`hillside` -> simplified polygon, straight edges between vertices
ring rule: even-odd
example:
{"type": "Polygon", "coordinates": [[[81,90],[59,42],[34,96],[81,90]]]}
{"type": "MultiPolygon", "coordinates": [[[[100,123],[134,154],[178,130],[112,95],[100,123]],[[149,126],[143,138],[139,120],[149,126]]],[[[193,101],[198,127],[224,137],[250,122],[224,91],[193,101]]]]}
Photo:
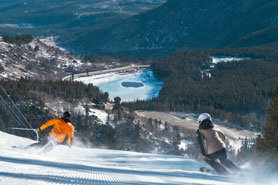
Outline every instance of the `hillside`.
{"type": "Polygon", "coordinates": [[[53,37],[43,38],[35,38],[29,34],[23,35],[10,36],[4,34],[0,39],[0,79],[11,79],[16,80],[21,78],[47,80],[58,80],[68,75],[71,77],[75,74],[80,73],[86,73],[94,71],[108,69],[125,66],[134,62],[142,63],[138,60],[137,61],[126,58],[119,58],[95,55],[91,55],[79,57],[71,52],[67,52],[62,48],[58,47],[53,37]]]}
{"type": "MultiPolygon", "coordinates": [[[[85,32],[75,41],[63,43],[66,45],[70,45],[80,51],[87,52],[94,52],[114,54],[118,54],[141,55],[145,56],[154,55],[163,55],[178,50],[189,48],[208,48],[229,46],[235,42],[253,33],[270,27],[278,24],[278,0],[259,0],[255,1],[251,0],[227,0],[221,1],[215,0],[211,1],[207,0],[170,0],[160,7],[129,18],[121,22],[102,29],[85,32]],[[84,42],[89,39],[91,42],[84,42]]],[[[243,42],[233,46],[245,46],[248,44],[243,42]]],[[[252,41],[252,44],[261,44],[262,41],[258,42],[252,41]]],[[[261,34],[261,40],[264,40],[265,35],[261,34]]],[[[274,42],[275,40],[268,40],[264,42],[274,42]]],[[[277,29],[272,31],[276,33],[277,29]]]]}
{"type": "Polygon", "coordinates": [[[273,26],[257,31],[245,36],[237,41],[231,44],[230,46],[233,47],[242,47],[251,46],[262,45],[272,43],[277,43],[278,41],[278,26],[273,26]]]}
{"type": "Polygon", "coordinates": [[[185,156],[161,155],[98,149],[92,149],[86,148],[76,141],[71,148],[64,146],[56,146],[51,151],[45,152],[41,149],[33,149],[23,150],[19,148],[12,148],[12,146],[24,147],[34,141],[0,132],[1,141],[0,152],[0,162],[1,166],[0,175],[0,184],[11,185],[18,184],[27,185],[46,184],[50,185],[55,184],[65,184],[70,185],[75,184],[101,184],[105,185],[110,184],[147,185],[170,185],[197,184],[201,185],[210,184],[233,185],[240,184],[262,184],[266,183],[273,185],[278,182],[276,177],[270,178],[275,174],[268,174],[266,178],[261,174],[242,176],[221,176],[199,172],[199,168],[208,165],[190,159],[185,156]]]}
{"type": "MultiPolygon", "coordinates": [[[[71,74],[71,69],[74,65],[75,71],[81,70],[83,65],[80,58],[79,58],[74,55],[68,54],[61,50],[61,48],[57,47],[54,42],[50,39],[39,39],[33,38],[30,42],[21,44],[4,41],[3,37],[0,37],[0,79],[18,79],[23,78],[42,79],[59,79],[67,74],[71,74]]],[[[23,36],[18,36],[18,38],[24,38],[24,34],[23,36]]],[[[6,36],[9,39],[16,37],[12,37],[6,36]]]]}

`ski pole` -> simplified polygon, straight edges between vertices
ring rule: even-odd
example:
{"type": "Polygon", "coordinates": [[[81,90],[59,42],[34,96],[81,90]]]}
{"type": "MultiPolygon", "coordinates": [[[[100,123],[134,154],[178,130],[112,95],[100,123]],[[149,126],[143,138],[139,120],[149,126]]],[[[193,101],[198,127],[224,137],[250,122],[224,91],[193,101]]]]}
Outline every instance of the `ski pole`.
{"type": "Polygon", "coordinates": [[[254,165],[250,164],[250,163],[239,156],[230,151],[228,151],[231,155],[237,158],[243,162],[243,163],[247,164],[254,169],[258,171],[258,167],[257,169],[254,165]]]}
{"type": "Polygon", "coordinates": [[[19,130],[30,131],[34,131],[36,134],[36,141],[39,141],[39,137],[38,130],[37,129],[29,128],[13,128],[15,127],[9,129],[15,130],[19,130]]]}
{"type": "Polygon", "coordinates": [[[237,158],[244,163],[248,163],[249,162],[245,160],[239,156],[230,151],[228,151],[231,155],[237,158]]]}

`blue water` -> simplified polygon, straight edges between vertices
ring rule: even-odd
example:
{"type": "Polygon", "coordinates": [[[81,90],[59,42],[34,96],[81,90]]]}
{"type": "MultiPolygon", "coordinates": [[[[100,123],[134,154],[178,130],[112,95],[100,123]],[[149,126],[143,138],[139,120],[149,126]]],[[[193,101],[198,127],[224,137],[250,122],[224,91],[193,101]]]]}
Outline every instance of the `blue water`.
{"type": "Polygon", "coordinates": [[[144,84],[137,82],[122,82],[122,84],[120,84],[124,87],[131,88],[139,88],[144,86],[144,84]]]}

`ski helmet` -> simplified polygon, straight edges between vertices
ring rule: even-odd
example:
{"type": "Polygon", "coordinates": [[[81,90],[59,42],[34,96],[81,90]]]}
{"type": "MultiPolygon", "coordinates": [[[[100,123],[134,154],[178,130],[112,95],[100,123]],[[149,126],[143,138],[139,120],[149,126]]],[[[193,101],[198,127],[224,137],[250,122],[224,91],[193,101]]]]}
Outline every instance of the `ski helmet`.
{"type": "Polygon", "coordinates": [[[198,123],[201,123],[202,121],[207,119],[211,121],[212,123],[212,119],[210,115],[211,114],[205,113],[203,113],[199,115],[198,119],[198,123]]]}
{"type": "Polygon", "coordinates": [[[67,111],[63,113],[63,117],[66,118],[70,119],[71,117],[71,116],[70,112],[67,111]]]}

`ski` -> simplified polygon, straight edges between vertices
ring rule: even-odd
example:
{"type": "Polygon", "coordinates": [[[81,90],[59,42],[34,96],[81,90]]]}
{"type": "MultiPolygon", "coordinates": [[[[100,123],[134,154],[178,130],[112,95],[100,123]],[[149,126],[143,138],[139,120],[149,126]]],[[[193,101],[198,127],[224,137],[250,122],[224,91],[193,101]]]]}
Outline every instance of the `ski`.
{"type": "Polygon", "coordinates": [[[205,167],[201,167],[200,170],[200,172],[209,173],[214,174],[218,174],[215,170],[205,167]]]}
{"type": "Polygon", "coordinates": [[[14,149],[21,149],[22,150],[27,149],[27,147],[19,146],[15,146],[15,145],[11,147],[14,149]]]}

